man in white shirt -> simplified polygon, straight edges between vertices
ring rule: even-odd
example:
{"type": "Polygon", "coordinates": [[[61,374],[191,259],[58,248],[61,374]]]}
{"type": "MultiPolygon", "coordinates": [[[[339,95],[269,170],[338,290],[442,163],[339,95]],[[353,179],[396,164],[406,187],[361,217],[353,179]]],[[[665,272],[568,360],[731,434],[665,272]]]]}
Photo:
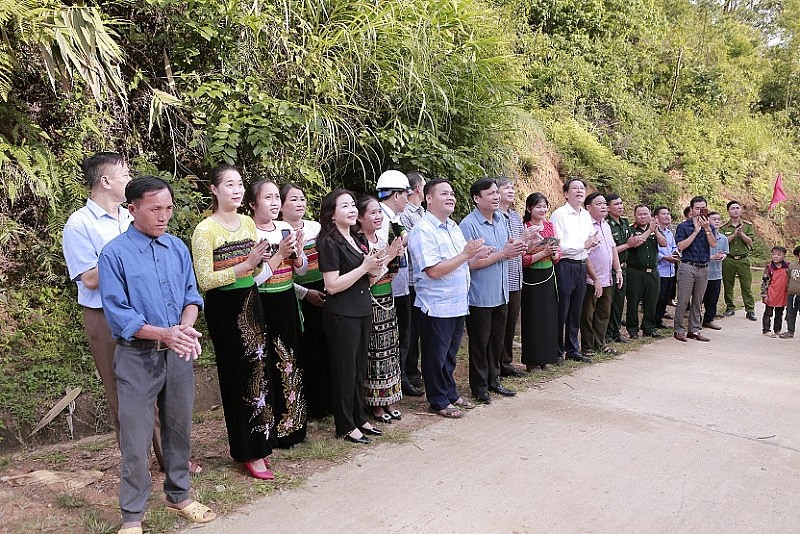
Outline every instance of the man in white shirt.
{"type": "Polygon", "coordinates": [[[589,363],[591,359],[581,354],[578,336],[581,313],[586,290],[587,263],[588,253],[599,244],[599,235],[594,229],[590,213],[582,206],[586,195],[586,184],[580,178],[570,178],[563,186],[566,203],[555,210],[550,217],[560,241],[562,256],[555,269],[558,288],[559,306],[558,324],[559,332],[559,350],[568,359],[589,363]]]}

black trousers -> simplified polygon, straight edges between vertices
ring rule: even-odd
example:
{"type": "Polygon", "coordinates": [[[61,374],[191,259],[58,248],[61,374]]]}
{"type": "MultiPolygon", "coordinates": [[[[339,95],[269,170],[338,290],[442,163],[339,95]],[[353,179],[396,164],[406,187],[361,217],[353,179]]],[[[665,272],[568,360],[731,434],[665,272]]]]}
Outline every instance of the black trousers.
{"type": "Polygon", "coordinates": [[[506,375],[510,374],[516,371],[513,366],[513,346],[516,330],[521,308],[521,298],[522,290],[509,292],[508,314],[506,323],[501,361],[501,374],[506,375]]]}
{"type": "Polygon", "coordinates": [[[660,289],[656,309],[656,324],[663,324],[664,315],[666,314],[667,303],[674,298],[676,287],[676,277],[660,277],[660,289]]]}
{"type": "MultiPolygon", "coordinates": [[[[401,347],[401,364],[402,378],[405,383],[419,383],[421,379],[420,364],[420,357],[421,329],[420,324],[422,313],[420,309],[414,305],[416,294],[414,288],[410,286],[410,291],[408,298],[410,309],[408,328],[408,347],[404,357],[401,347]]],[[[403,327],[400,324],[401,319],[398,311],[398,326],[402,336],[403,327]]],[[[395,299],[395,304],[397,307],[397,299],[395,299]]]]}
{"type": "Polygon", "coordinates": [[[704,313],[702,322],[703,324],[712,322],[716,315],[718,301],[721,289],[722,282],[721,278],[716,280],[707,280],[707,285],[703,300],[704,308],[704,313]]]}
{"type": "Polygon", "coordinates": [[[558,288],[558,339],[560,352],[569,356],[580,356],[580,349],[578,335],[580,320],[586,288],[586,278],[587,268],[585,262],[582,263],[563,259],[557,263],[555,268],[558,288]]]}
{"type": "Polygon", "coordinates": [[[466,319],[466,326],[468,335],[469,359],[469,381],[471,390],[474,395],[488,393],[488,389],[498,385],[501,367],[501,359],[508,309],[507,304],[494,307],[469,307],[469,314],[466,319]]]}
{"type": "Polygon", "coordinates": [[[367,423],[365,409],[364,382],[367,365],[367,352],[372,325],[372,316],[358,317],[348,317],[336,314],[323,309],[323,323],[329,348],[331,387],[336,434],[342,436],[367,423]]]}

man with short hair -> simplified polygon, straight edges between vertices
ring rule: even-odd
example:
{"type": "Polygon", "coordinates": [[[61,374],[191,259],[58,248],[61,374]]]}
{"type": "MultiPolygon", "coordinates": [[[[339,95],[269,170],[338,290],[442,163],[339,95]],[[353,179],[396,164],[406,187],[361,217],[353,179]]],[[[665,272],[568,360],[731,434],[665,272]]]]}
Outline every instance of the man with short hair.
{"type": "Polygon", "coordinates": [[[469,314],[465,320],[469,341],[469,381],[473,396],[481,403],[491,403],[490,390],[506,396],[515,396],[515,392],[500,384],[501,360],[508,310],[509,291],[507,262],[510,258],[520,256],[527,248],[521,240],[511,240],[505,220],[499,212],[500,194],[495,179],[486,177],[476,181],[470,188],[470,194],[476,208],[466,216],[459,225],[466,240],[480,240],[493,251],[484,258],[470,259],[469,314]]]}
{"type": "MultiPolygon", "coordinates": [[[[420,338],[418,310],[413,304],[416,296],[413,280],[413,269],[410,254],[407,254],[409,292],[407,297],[399,297],[408,300],[410,310],[407,325],[400,324],[405,318],[398,317],[399,330],[409,332],[406,336],[400,338],[400,348],[403,394],[411,396],[420,396],[424,394],[422,390],[423,384],[418,364],[420,352],[420,338]]],[[[409,184],[410,190],[406,207],[400,214],[400,222],[409,234],[425,213],[425,209],[422,205],[424,200],[423,192],[426,182],[424,175],[417,171],[412,171],[406,174],[409,184]]]]}
{"type": "Polygon", "coordinates": [[[466,241],[459,227],[450,217],[455,209],[456,196],[448,180],[438,178],[426,183],[424,190],[428,210],[409,235],[409,250],[412,258],[413,276],[416,293],[415,307],[419,307],[422,344],[422,363],[426,397],[430,404],[429,411],[448,418],[459,418],[463,415],[459,407],[474,406],[458,395],[453,374],[464,328],[465,317],[469,310],[468,293],[470,285],[470,273],[468,262],[474,258],[478,259],[485,258],[489,252],[482,239],[466,241]]]}
{"type": "Polygon", "coordinates": [[[722,277],[724,289],[724,298],[726,305],[725,316],[734,316],[736,307],[734,300],[734,289],[736,278],[739,277],[739,284],[747,319],[757,321],[754,311],[755,302],[751,287],[752,281],[752,274],[750,268],[749,253],[752,247],[754,239],[754,227],[752,223],[742,218],[742,206],[738,201],[733,200],[727,203],[727,209],[730,219],[718,231],[727,237],[730,253],[724,260],[722,264],[722,277]]]}
{"type": "Polygon", "coordinates": [[[623,201],[617,193],[607,195],[608,211],[607,220],[615,243],[622,273],[622,286],[614,284],[613,289],[612,306],[606,334],[606,342],[628,343],[627,339],[621,336],[620,332],[627,288],[627,276],[626,272],[629,249],[634,248],[634,241],[632,241],[631,227],[627,218],[623,216],[624,210],[623,201]]]}
{"type": "Polygon", "coordinates": [[[640,204],[634,208],[634,225],[632,225],[632,233],[637,245],[635,249],[630,252],[628,259],[628,287],[627,294],[626,327],[631,339],[639,338],[639,306],[642,302],[642,316],[641,327],[643,335],[655,338],[663,337],[658,330],[658,325],[656,319],[656,309],[660,285],[660,279],[658,271],[658,247],[666,245],[666,241],[663,235],[656,231],[657,224],[648,207],[640,204]]]}
{"type": "MultiPolygon", "coordinates": [[[[398,170],[387,170],[379,176],[376,186],[378,199],[383,213],[382,223],[376,234],[387,243],[391,243],[396,238],[403,239],[407,245],[407,229],[403,227],[401,220],[401,214],[407,206],[409,194],[411,190],[407,176],[398,170]]],[[[392,262],[397,272],[391,282],[398,327],[398,355],[400,360],[401,376],[401,386],[410,396],[421,396],[422,392],[404,380],[403,364],[404,358],[408,351],[410,335],[411,308],[412,304],[409,298],[409,273],[407,255],[404,249],[402,256],[392,262]]]]}
{"type": "Polygon", "coordinates": [[[663,323],[666,313],[667,304],[672,299],[675,292],[677,264],[681,261],[677,251],[677,245],[671,227],[672,218],[669,209],[664,206],[660,206],[655,209],[654,213],[657,224],[656,231],[664,237],[666,244],[658,246],[658,272],[660,279],[660,287],[657,301],[655,318],[657,328],[668,328],[663,323]]]}
{"type": "Polygon", "coordinates": [[[560,239],[562,255],[555,267],[559,301],[558,328],[559,351],[568,359],[587,363],[591,363],[591,359],[581,354],[578,337],[581,313],[586,289],[587,262],[588,252],[598,245],[600,239],[592,224],[591,217],[582,204],[586,195],[586,184],[580,178],[569,178],[562,187],[566,202],[552,213],[551,220],[560,239]]]}
{"type": "Polygon", "coordinates": [[[729,251],[729,244],[726,236],[718,231],[722,224],[722,220],[720,214],[716,212],[710,212],[708,216],[711,228],[717,241],[716,245],[710,248],[710,255],[706,289],[703,300],[704,312],[702,323],[703,328],[714,330],[721,330],[721,326],[714,322],[722,281],[722,264],[729,251]]]}
{"type": "Polygon", "coordinates": [[[690,201],[691,218],[679,224],[675,233],[678,249],[683,253],[677,276],[677,301],[674,316],[674,339],[686,343],[688,338],[704,342],[711,340],[699,332],[701,324],[700,310],[707,283],[708,267],[710,256],[710,248],[716,245],[716,240],[711,230],[707,214],[707,200],[701,196],[695,196],[690,201]],[[687,310],[689,311],[688,332],[684,322],[687,310]]]}
{"type": "MultiPolygon", "coordinates": [[[[517,369],[513,364],[513,356],[514,340],[521,308],[522,266],[522,255],[508,258],[509,295],[508,312],[501,361],[501,376],[512,376],[519,377],[528,374],[517,369]]],[[[503,216],[509,231],[510,238],[514,240],[522,239],[524,231],[524,224],[522,219],[514,208],[515,194],[514,180],[506,176],[496,178],[500,195],[500,202],[499,213],[503,216]]]]}
{"type": "Polygon", "coordinates": [[[600,239],[598,246],[590,251],[587,260],[587,288],[582,310],[580,331],[581,335],[581,349],[584,356],[590,357],[599,352],[616,354],[615,350],[605,345],[605,337],[611,310],[614,283],[620,288],[623,283],[623,277],[615,242],[608,224],[605,219],[607,214],[607,204],[605,198],[597,191],[586,196],[584,204],[592,219],[593,227],[600,239]]]}
{"type": "Polygon", "coordinates": [[[189,463],[194,385],[193,361],[200,355],[199,332],[192,328],[203,303],[199,294],[189,251],[183,241],[165,232],[174,208],[172,190],[168,183],[158,177],[144,176],[128,182],[125,192],[133,222],[126,231],[108,243],[99,255],[98,266],[101,298],[112,336],[116,341],[114,368],[119,405],[121,465],[119,499],[123,522],[121,534],[141,534],[141,522],[152,487],[148,464],[149,443],[154,423],[154,413],[151,407],[158,403],[164,449],[165,492],[168,508],[192,522],[206,523],[217,517],[210,509],[189,497],[190,476],[189,463]]]}

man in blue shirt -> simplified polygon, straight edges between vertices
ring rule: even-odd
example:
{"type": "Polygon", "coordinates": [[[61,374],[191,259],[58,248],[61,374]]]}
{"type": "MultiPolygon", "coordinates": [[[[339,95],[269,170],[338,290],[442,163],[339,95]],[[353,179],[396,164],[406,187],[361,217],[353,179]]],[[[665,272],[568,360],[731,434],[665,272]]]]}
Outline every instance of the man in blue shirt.
{"type": "Polygon", "coordinates": [[[696,195],[690,202],[689,218],[678,225],[675,234],[678,249],[682,252],[681,263],[677,276],[678,293],[674,317],[674,339],[685,343],[689,337],[698,341],[708,342],[710,339],[699,333],[701,323],[700,311],[707,284],[708,266],[710,255],[710,248],[716,246],[716,240],[711,230],[708,218],[706,198],[696,195]],[[688,308],[689,312],[688,331],[684,324],[684,318],[688,308]]]}
{"type": "Polygon", "coordinates": [[[428,210],[410,232],[408,245],[412,260],[413,278],[416,291],[415,307],[419,308],[423,377],[430,411],[448,418],[458,418],[462,416],[461,407],[474,407],[458,395],[453,374],[464,328],[464,319],[468,312],[468,294],[470,283],[470,272],[467,262],[474,258],[482,258],[488,255],[488,249],[481,239],[466,241],[460,229],[450,217],[455,209],[455,195],[449,181],[442,179],[435,179],[425,184],[424,193],[428,210]]]}
{"type": "Polygon", "coordinates": [[[172,189],[166,181],[151,176],[145,176],[127,183],[125,194],[134,221],[125,232],[108,243],[99,256],[98,267],[101,298],[112,337],[116,340],[114,367],[119,404],[120,448],[122,455],[119,499],[125,534],[141,534],[141,524],[152,485],[148,468],[149,443],[154,421],[153,405],[158,401],[166,478],[164,485],[168,508],[193,522],[204,523],[215,519],[213,511],[189,497],[189,463],[192,407],[194,399],[194,378],[192,362],[200,355],[199,333],[192,327],[202,306],[188,249],[180,239],[165,233],[173,211],[172,189]]]}
{"type": "Polygon", "coordinates": [[[486,258],[473,258],[469,263],[471,277],[468,295],[469,311],[466,321],[466,326],[469,338],[469,383],[474,397],[485,404],[491,402],[489,390],[508,396],[515,396],[515,392],[500,384],[501,360],[508,312],[509,290],[508,259],[522,255],[527,246],[520,240],[510,240],[508,226],[498,210],[500,203],[500,194],[495,180],[487,177],[479,179],[471,186],[470,193],[476,208],[461,221],[460,227],[465,239],[483,239],[484,244],[493,250],[486,258]]]}

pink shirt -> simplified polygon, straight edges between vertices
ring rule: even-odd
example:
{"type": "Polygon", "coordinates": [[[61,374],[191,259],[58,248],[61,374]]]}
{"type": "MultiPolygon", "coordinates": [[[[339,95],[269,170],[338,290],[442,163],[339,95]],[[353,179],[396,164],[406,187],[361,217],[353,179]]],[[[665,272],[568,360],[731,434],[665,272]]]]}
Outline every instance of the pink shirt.
{"type": "MultiPolygon", "coordinates": [[[[598,277],[602,287],[608,287],[612,285],[612,273],[613,251],[616,246],[608,223],[604,219],[600,221],[592,220],[593,232],[597,231],[600,238],[600,242],[594,249],[589,252],[588,258],[592,265],[594,270],[598,277]]],[[[586,280],[588,284],[594,285],[594,281],[587,275],[586,280]]]]}

